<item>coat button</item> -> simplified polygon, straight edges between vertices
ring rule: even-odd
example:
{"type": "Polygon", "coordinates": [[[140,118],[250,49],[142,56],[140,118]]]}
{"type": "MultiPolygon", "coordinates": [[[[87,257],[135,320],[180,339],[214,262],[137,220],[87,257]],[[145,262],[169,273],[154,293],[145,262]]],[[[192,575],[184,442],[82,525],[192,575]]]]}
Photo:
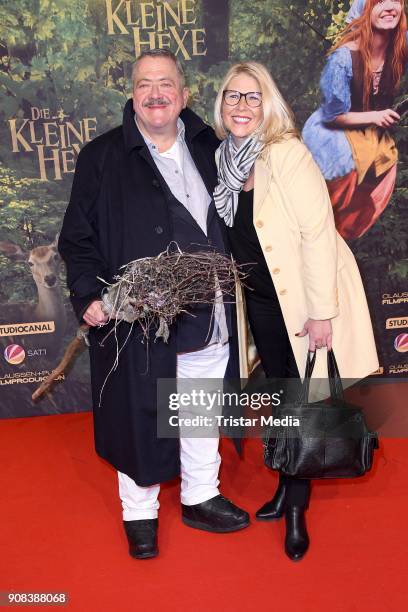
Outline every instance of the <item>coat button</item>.
{"type": "Polygon", "coordinates": [[[158,180],[157,179],[153,179],[152,184],[152,186],[157,187],[161,186],[160,185],[158,180]]]}
{"type": "Polygon", "coordinates": [[[287,290],[285,289],[282,290],[278,293],[283,296],[287,294],[287,290]]]}
{"type": "Polygon", "coordinates": [[[265,252],[271,252],[273,250],[272,246],[268,245],[265,248],[265,252]]]}
{"type": "Polygon", "coordinates": [[[163,233],[163,229],[162,226],[159,225],[154,228],[156,233],[158,234],[162,234],[163,233]]]}
{"type": "Polygon", "coordinates": [[[262,228],[264,224],[263,221],[259,220],[256,222],[256,226],[259,228],[262,228]]]}

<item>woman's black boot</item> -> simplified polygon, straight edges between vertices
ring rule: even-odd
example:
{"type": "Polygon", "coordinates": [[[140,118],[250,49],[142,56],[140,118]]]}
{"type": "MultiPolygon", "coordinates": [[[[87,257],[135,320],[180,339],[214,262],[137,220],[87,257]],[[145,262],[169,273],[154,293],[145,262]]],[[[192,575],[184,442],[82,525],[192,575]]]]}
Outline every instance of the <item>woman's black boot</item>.
{"type": "Polygon", "coordinates": [[[285,512],[286,494],[286,483],[281,479],[278,487],[273,498],[269,501],[264,504],[256,513],[256,519],[262,521],[270,521],[279,519],[283,516],[285,512]]]}
{"type": "Polygon", "coordinates": [[[306,527],[305,518],[305,507],[295,506],[288,506],[285,511],[286,525],[285,550],[286,553],[290,559],[296,561],[302,559],[309,547],[309,538],[306,527]]]}

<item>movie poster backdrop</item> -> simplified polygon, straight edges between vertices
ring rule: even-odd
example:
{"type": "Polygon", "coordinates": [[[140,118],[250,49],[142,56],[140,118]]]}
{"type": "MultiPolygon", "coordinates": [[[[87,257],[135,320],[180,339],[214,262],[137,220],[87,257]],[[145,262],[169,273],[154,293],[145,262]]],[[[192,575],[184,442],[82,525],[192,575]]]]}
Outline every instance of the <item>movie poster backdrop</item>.
{"type": "MultiPolygon", "coordinates": [[[[231,62],[250,59],[266,63],[295,114],[299,130],[320,104],[319,81],[328,50],[344,25],[350,2],[324,0],[105,0],[2,0],[0,34],[0,107],[1,119],[0,216],[0,418],[90,410],[89,362],[86,348],[53,391],[36,404],[31,401],[32,392],[57,364],[69,342],[74,338],[78,325],[71,309],[64,280],[64,268],[56,248],[58,233],[69,196],[76,160],[81,147],[98,135],[121,123],[123,105],[131,95],[131,63],[144,49],[170,48],[184,64],[191,93],[190,106],[211,124],[213,103],[221,79],[231,62]]],[[[407,375],[408,325],[408,265],[406,245],[406,220],[403,215],[408,195],[407,121],[403,119],[391,132],[399,150],[396,184],[390,201],[376,223],[362,236],[349,243],[358,260],[369,303],[380,360],[379,377],[407,375]]]]}

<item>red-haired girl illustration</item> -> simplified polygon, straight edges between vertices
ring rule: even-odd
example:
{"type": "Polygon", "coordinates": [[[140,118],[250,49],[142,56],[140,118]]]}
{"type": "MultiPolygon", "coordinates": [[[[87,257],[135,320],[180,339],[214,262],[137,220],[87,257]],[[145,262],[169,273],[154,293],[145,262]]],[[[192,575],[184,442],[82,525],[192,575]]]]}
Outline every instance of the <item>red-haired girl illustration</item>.
{"type": "Polygon", "coordinates": [[[330,52],[320,83],[323,98],[321,107],[307,120],[303,130],[303,138],[326,179],[333,207],[337,230],[346,240],[360,237],[374,224],[389,202],[395,184],[398,153],[395,143],[388,129],[400,120],[400,114],[392,108],[407,63],[407,21],[404,9],[404,0],[367,0],[360,17],[348,24],[339,41],[330,52]]]}

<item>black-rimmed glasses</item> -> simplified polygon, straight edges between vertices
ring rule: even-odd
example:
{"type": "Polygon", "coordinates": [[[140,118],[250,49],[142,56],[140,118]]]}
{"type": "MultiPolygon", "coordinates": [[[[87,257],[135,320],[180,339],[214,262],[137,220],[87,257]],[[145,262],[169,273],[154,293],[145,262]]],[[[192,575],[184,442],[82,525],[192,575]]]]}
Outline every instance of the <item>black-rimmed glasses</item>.
{"type": "Polygon", "coordinates": [[[224,90],[223,94],[223,98],[226,104],[230,106],[234,106],[238,105],[242,97],[244,97],[247,105],[250,107],[259,107],[262,103],[262,92],[250,92],[242,93],[238,91],[232,90],[224,90]]]}

